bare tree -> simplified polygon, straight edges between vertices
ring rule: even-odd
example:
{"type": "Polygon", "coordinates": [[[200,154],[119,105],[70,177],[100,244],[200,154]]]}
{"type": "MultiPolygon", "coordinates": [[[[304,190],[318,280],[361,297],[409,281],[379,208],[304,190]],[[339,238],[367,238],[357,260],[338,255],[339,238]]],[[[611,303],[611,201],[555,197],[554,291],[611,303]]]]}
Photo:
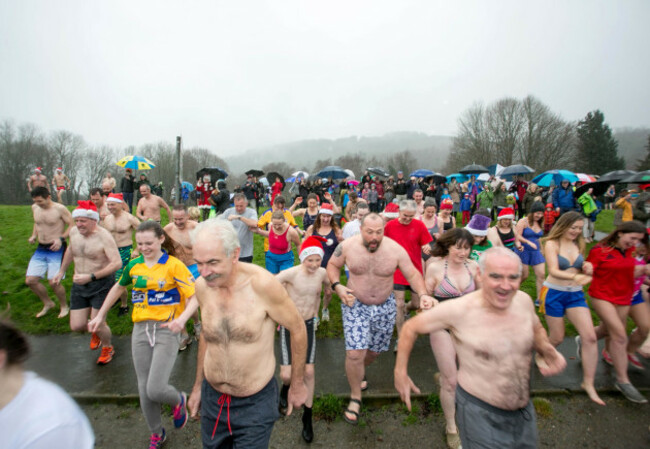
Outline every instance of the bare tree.
{"type": "Polygon", "coordinates": [[[70,180],[70,191],[73,196],[73,200],[78,199],[83,182],[81,170],[82,160],[82,153],[86,146],[83,137],[64,130],[60,130],[52,133],[48,140],[48,146],[50,151],[51,159],[48,172],[51,177],[56,167],[61,167],[70,180]]]}
{"type": "Polygon", "coordinates": [[[393,155],[388,158],[387,163],[389,171],[395,173],[399,171],[402,171],[407,174],[418,168],[417,166],[418,162],[410,150],[404,150],[393,155]]]}
{"type": "Polygon", "coordinates": [[[82,177],[84,182],[79,192],[79,197],[86,197],[89,193],[90,189],[97,187],[101,187],[101,181],[109,171],[115,178],[118,183],[119,190],[119,183],[121,179],[122,171],[116,164],[118,157],[115,150],[107,146],[101,146],[89,149],[83,153],[81,168],[82,177]]]}
{"type": "Polygon", "coordinates": [[[516,159],[519,152],[521,135],[525,120],[521,104],[517,99],[511,98],[500,99],[490,107],[487,113],[486,120],[492,154],[500,164],[507,166],[512,165],[516,159]]]}

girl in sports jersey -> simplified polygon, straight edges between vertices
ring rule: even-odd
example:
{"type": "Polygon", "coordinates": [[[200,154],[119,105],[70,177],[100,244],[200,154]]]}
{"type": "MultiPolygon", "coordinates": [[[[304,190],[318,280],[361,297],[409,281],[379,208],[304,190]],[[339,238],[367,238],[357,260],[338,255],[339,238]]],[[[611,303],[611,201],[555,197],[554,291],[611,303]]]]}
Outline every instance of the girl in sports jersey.
{"type": "MultiPolygon", "coordinates": [[[[470,251],[474,241],[472,234],[464,228],[453,228],[443,233],[436,243],[432,252],[432,258],[426,268],[425,279],[427,291],[439,301],[451,300],[471,292],[479,288],[478,277],[478,264],[474,261],[469,259],[470,251]]],[[[445,418],[448,447],[458,447],[460,441],[455,421],[455,392],[457,381],[456,353],[449,332],[441,331],[430,334],[430,343],[438,366],[440,370],[440,398],[445,418]]]]}
{"type": "Polygon", "coordinates": [[[133,284],[132,295],[133,313],[132,356],[137,378],[141,409],[151,433],[150,448],[160,448],[167,436],[162,424],[161,407],[163,403],[172,406],[175,428],[183,428],[187,421],[186,394],[169,385],[169,378],[178,353],[180,334],[173,332],[166,326],[182,313],[187,302],[194,297],[194,279],[186,265],[167,251],[172,250],[171,242],[158,222],[149,220],[141,223],[136,230],[136,243],[140,255],[129,262],[118,282],[112,287],[96,317],[88,323],[89,331],[94,332],[106,319],[108,311],[126,290],[126,286],[133,284]]]}
{"type": "Polygon", "coordinates": [[[577,346],[577,358],[582,361],[583,375],[582,387],[593,401],[601,405],[606,405],[595,391],[594,378],[598,361],[598,352],[596,336],[589,307],[586,302],[582,287],[592,281],[593,265],[584,261],[585,240],[581,232],[585,218],[577,212],[567,212],[559,218],[548,236],[542,241],[549,274],[544,283],[540,297],[540,310],[545,316],[549,331],[549,339],[556,348],[564,339],[565,331],[564,315],[574,325],[579,334],[575,339],[577,346]]]}

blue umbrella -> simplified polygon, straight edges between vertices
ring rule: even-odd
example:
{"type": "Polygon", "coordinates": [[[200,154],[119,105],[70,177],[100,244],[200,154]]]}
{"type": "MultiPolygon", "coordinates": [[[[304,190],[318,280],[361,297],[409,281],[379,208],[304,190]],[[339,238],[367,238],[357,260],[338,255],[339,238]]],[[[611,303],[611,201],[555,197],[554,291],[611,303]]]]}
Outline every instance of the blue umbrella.
{"type": "Polygon", "coordinates": [[[414,171],[409,175],[410,177],[423,178],[437,174],[433,171],[425,169],[418,169],[414,171]]]}
{"type": "Polygon", "coordinates": [[[293,176],[288,178],[284,181],[288,183],[293,183],[295,182],[297,178],[293,176]]]}
{"type": "Polygon", "coordinates": [[[457,178],[455,179],[459,182],[464,182],[468,180],[469,178],[465,175],[458,173],[456,173],[454,174],[449,175],[446,177],[447,181],[447,182],[451,182],[452,178],[457,178]]]}
{"type": "Polygon", "coordinates": [[[341,179],[346,178],[350,176],[345,170],[338,166],[327,166],[316,173],[316,177],[324,178],[341,179]]]}
{"type": "Polygon", "coordinates": [[[193,191],[194,189],[194,185],[188,182],[184,181],[181,184],[181,188],[185,188],[189,191],[193,191]]]}
{"type": "Polygon", "coordinates": [[[547,171],[533,178],[531,182],[536,184],[542,187],[549,187],[552,181],[556,185],[560,185],[561,181],[565,179],[569,180],[570,183],[574,183],[580,179],[573,172],[566,170],[556,169],[547,171]]]}

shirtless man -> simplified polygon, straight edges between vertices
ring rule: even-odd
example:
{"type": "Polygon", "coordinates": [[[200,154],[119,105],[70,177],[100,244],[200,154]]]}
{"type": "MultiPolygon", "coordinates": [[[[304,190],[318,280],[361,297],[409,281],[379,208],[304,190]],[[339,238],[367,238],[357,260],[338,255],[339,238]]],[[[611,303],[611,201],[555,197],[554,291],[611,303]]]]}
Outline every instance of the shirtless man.
{"type": "Polygon", "coordinates": [[[110,188],[109,192],[111,193],[115,191],[114,190],[116,186],[116,179],[112,176],[110,172],[107,172],[105,178],[102,179],[102,187],[105,183],[106,184],[111,187],[110,188]]]}
{"type": "Polygon", "coordinates": [[[160,209],[165,208],[168,214],[168,217],[172,217],[172,213],[168,205],[162,198],[152,194],[151,189],[149,185],[144,184],[140,186],[139,190],[142,197],[139,201],[137,207],[136,214],[138,218],[144,221],[150,219],[161,223],[161,218],[160,209]]]}
{"type": "Polygon", "coordinates": [[[56,169],[52,184],[57,195],[57,201],[63,205],[62,196],[63,192],[70,188],[70,180],[63,172],[62,168],[60,167],[56,169]]]}
{"type": "MultiPolygon", "coordinates": [[[[200,274],[194,260],[190,236],[190,232],[199,224],[190,220],[187,211],[187,207],[183,204],[178,204],[173,207],[172,214],[172,222],[166,225],[163,229],[172,240],[174,246],[175,256],[185,264],[191,272],[194,279],[199,278],[200,274]]],[[[182,352],[192,341],[185,328],[181,333],[181,342],[179,348],[182,352]]],[[[198,339],[201,331],[201,325],[197,311],[193,316],[195,337],[198,339]]]]}
{"type": "Polygon", "coordinates": [[[396,304],[393,292],[393,274],[398,267],[409,283],[413,291],[423,298],[434,301],[427,292],[423,277],[413,265],[406,250],[391,238],[384,238],[384,221],[378,214],[372,213],[363,218],[360,229],[361,233],[343,241],[337,247],[327,266],[327,273],[333,289],[342,300],[342,317],[346,348],[346,372],[351,390],[349,406],[344,415],[344,419],[351,424],[357,424],[361,405],[361,391],[366,389],[365,368],[371,364],[380,353],[388,351],[396,317],[396,304]],[[346,287],[339,283],[340,271],[344,264],[348,266],[350,276],[346,287]]]}
{"type": "Polygon", "coordinates": [[[92,188],[90,191],[90,199],[95,205],[100,217],[99,225],[103,226],[105,218],[111,214],[107,206],[105,199],[109,194],[104,194],[103,190],[99,188],[92,188]]]}
{"type": "MultiPolygon", "coordinates": [[[[83,332],[87,330],[89,317],[94,318],[102,307],[105,298],[114,283],[114,274],[122,265],[118,248],[110,232],[98,225],[99,215],[94,204],[90,201],[78,201],[79,206],[72,213],[76,226],[70,230],[70,244],[65,253],[59,272],[54,279],[55,283],[59,284],[70,263],[74,260],[75,270],[70,297],[70,326],[72,331],[83,332]]],[[[110,362],[114,354],[114,350],[111,344],[111,331],[106,323],[102,323],[96,332],[92,334],[90,345],[91,350],[98,349],[101,343],[103,347],[97,363],[102,365],[110,362]]]]}
{"type": "MultiPolygon", "coordinates": [[[[130,262],[133,245],[133,233],[137,228],[140,222],[137,218],[123,210],[124,201],[122,194],[115,194],[111,193],[106,200],[106,204],[110,214],[104,219],[102,226],[110,232],[116,242],[122,263],[122,267],[114,274],[116,283],[120,278],[124,268],[130,262]]],[[[127,292],[125,292],[120,296],[121,301],[118,316],[126,315],[128,313],[127,292]]]]}
{"type": "Polygon", "coordinates": [[[199,304],[203,315],[203,328],[199,344],[196,379],[188,404],[192,416],[196,417],[201,404],[201,429],[204,448],[230,447],[267,448],[274,422],[279,417],[277,384],[274,377],[275,359],[273,347],[276,322],[291,331],[292,363],[292,376],[287,413],[304,404],[307,394],[303,378],[307,342],[304,321],[285,290],[273,275],[257,265],[239,262],[239,244],[236,231],[227,220],[209,220],[199,224],[191,234],[194,254],[201,276],[195,283],[197,301],[189,301],[186,310],[168,326],[178,333],[199,304]]]}
{"type": "Polygon", "coordinates": [[[27,270],[25,282],[29,287],[43,302],[43,309],[36,315],[37,319],[43,316],[56,304],[50,299],[45,286],[39,281],[47,274],[49,283],[59,301],[60,307],[59,319],[67,316],[69,310],[66,299],[66,293],[63,286],[53,281],[60,267],[66,247],[65,242],[71,228],[74,224],[71,214],[66,207],[51,200],[50,192],[43,186],[38,186],[31,190],[31,195],[33,202],[32,209],[34,220],[33,232],[29,239],[30,244],[38,243],[38,247],[31,259],[27,270]]]}
{"type": "Polygon", "coordinates": [[[424,211],[424,194],[422,190],[418,188],[413,193],[413,200],[415,201],[417,210],[416,211],[417,213],[415,218],[418,219],[423,215],[424,211]]]}
{"type": "MultiPolygon", "coordinates": [[[[408,359],[418,334],[427,334],[445,329],[452,334],[459,363],[456,403],[458,424],[463,448],[486,447],[513,448],[537,448],[537,436],[535,410],[529,398],[530,367],[533,348],[537,353],[536,362],[541,373],[545,376],[558,375],[566,366],[566,360],[552,345],[534,310],[530,297],[519,290],[522,267],[519,257],[511,251],[504,248],[492,248],[485,252],[479,262],[482,289],[451,301],[444,302],[406,322],[401,331],[395,369],[395,386],[410,411],[410,391],[420,392],[407,374],[408,359]]],[[[423,308],[429,307],[432,303],[423,302],[423,308]]]]}
{"type": "MultiPolygon", "coordinates": [[[[325,268],[320,267],[324,252],[322,243],[326,240],[319,236],[311,236],[306,238],[301,247],[299,257],[302,264],[280,272],[276,277],[286,289],[301,315],[304,321],[307,330],[308,346],[304,377],[308,394],[305,402],[302,420],[303,424],[302,436],[305,441],[309,443],[313,440],[312,413],[313,399],[315,384],[315,372],[314,368],[316,344],[316,324],[315,319],[318,315],[322,290],[331,295],[331,289],[325,268]]],[[[281,326],[280,331],[281,350],[282,356],[280,373],[283,384],[280,396],[280,410],[283,414],[287,407],[287,397],[291,380],[291,357],[290,332],[281,326]]]]}
{"type": "Polygon", "coordinates": [[[49,184],[46,176],[42,174],[42,170],[41,167],[36,167],[33,174],[29,178],[27,184],[30,194],[34,188],[39,187],[45,187],[49,192],[49,184]]]}

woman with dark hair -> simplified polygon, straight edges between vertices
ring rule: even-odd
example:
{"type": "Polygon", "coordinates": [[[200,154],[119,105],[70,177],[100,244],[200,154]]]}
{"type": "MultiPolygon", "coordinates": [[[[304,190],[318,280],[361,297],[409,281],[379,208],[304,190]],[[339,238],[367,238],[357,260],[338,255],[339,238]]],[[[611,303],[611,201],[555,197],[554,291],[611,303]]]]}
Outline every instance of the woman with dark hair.
{"type": "Polygon", "coordinates": [[[50,448],[69,448],[92,449],[95,442],[93,431],[87,418],[75,401],[70,398],[64,390],[54,383],[39,377],[36,373],[24,370],[24,364],[28,358],[29,348],[26,336],[11,323],[0,317],[0,447],[15,449],[50,448]]]}
{"type": "Polygon", "coordinates": [[[586,392],[591,400],[601,405],[606,405],[595,391],[594,380],[598,358],[597,342],[590,310],[584,297],[583,286],[591,282],[593,270],[592,264],[584,261],[585,240],[582,233],[585,218],[579,212],[569,211],[560,217],[547,237],[543,239],[545,257],[549,274],[544,283],[540,297],[540,310],[545,316],[549,331],[550,342],[556,347],[564,340],[565,330],[564,316],[575,326],[579,334],[575,339],[578,347],[577,358],[582,361],[583,379],[581,386],[586,392]]]}
{"type": "Polygon", "coordinates": [[[635,221],[628,221],[620,225],[591,250],[587,259],[593,266],[593,278],[588,292],[591,298],[593,307],[602,322],[596,329],[597,338],[609,337],[608,346],[610,351],[603,353],[603,359],[612,361],[617,379],[615,383],[616,388],[630,401],[638,403],[646,403],[647,399],[631,384],[627,373],[628,363],[626,324],[634,291],[634,278],[648,273],[647,265],[637,265],[633,253],[635,248],[646,236],[645,224],[635,221]]]}
{"type": "Polygon", "coordinates": [[[523,264],[522,283],[526,280],[529,274],[529,267],[532,266],[536,279],[536,305],[539,299],[545,275],[545,260],[541,250],[542,249],[539,240],[543,235],[544,231],[544,213],[545,209],[543,203],[537,201],[532,205],[530,210],[526,216],[519,220],[515,228],[516,236],[515,245],[518,251],[517,252],[523,264]]]}
{"type": "Polygon", "coordinates": [[[305,201],[298,201],[300,197],[296,198],[296,200],[293,205],[289,209],[294,217],[302,216],[303,230],[307,230],[315,221],[318,214],[319,208],[319,204],[317,195],[313,193],[309,193],[306,198],[307,207],[298,209],[294,211],[293,208],[305,201]]]}
{"type": "Polygon", "coordinates": [[[151,433],[150,448],[159,448],[166,439],[166,432],[162,425],[161,408],[162,404],[172,405],[175,428],[183,428],[187,421],[187,395],[169,384],[169,378],[179,349],[180,335],[171,331],[167,326],[185,310],[186,304],[194,298],[194,279],[188,268],[183,263],[168,252],[172,248],[170,239],[157,222],[149,220],[141,223],[137,228],[135,238],[140,255],[128,263],[117,283],[112,287],[96,317],[88,323],[89,332],[94,332],[106,319],[108,312],[117,299],[125,292],[128,285],[133,284],[132,294],[133,310],[132,356],[137,378],[141,409],[151,433]]]}
{"type": "MultiPolygon", "coordinates": [[[[478,275],[478,263],[469,259],[470,251],[474,241],[472,234],[463,228],[455,228],[445,232],[437,241],[432,253],[437,259],[432,258],[426,268],[425,279],[427,290],[436,299],[440,302],[460,297],[479,288],[478,275]]],[[[456,353],[450,334],[444,330],[430,334],[430,343],[438,366],[440,370],[440,399],[446,422],[446,435],[448,447],[459,447],[460,441],[455,421],[455,392],[457,381],[456,353]]]]}

